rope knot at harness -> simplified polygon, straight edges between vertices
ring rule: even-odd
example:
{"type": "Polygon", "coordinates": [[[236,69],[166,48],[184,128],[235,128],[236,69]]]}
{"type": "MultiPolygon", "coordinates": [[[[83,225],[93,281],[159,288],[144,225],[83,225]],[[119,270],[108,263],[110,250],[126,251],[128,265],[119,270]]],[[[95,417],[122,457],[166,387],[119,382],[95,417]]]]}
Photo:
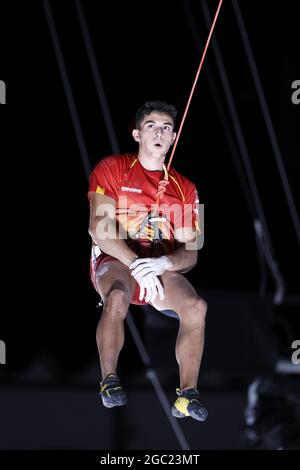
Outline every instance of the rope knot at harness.
{"type": "Polygon", "coordinates": [[[157,191],[156,196],[156,203],[158,204],[159,201],[162,197],[166,190],[167,185],[169,184],[168,173],[167,169],[165,165],[163,165],[164,177],[159,182],[157,191]]]}
{"type": "Polygon", "coordinates": [[[166,188],[170,181],[165,179],[161,179],[159,183],[157,193],[157,198],[160,199],[163,195],[166,190],[166,188]]]}

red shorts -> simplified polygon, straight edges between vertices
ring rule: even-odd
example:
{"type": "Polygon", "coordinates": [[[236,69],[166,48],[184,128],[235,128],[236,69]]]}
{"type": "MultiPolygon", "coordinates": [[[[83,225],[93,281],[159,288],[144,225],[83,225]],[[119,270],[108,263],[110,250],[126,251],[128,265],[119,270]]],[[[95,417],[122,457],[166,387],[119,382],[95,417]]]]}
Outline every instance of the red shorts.
{"type": "MultiPolygon", "coordinates": [[[[96,279],[96,273],[100,266],[101,266],[105,264],[115,262],[119,263],[121,262],[117,259],[111,256],[104,253],[101,253],[96,259],[92,257],[91,256],[90,267],[90,273],[92,282],[96,291],[98,292],[97,288],[96,279]]],[[[138,283],[136,283],[136,287],[132,298],[131,303],[137,305],[144,305],[148,304],[144,300],[140,301],[139,298],[140,289],[138,283]]]]}

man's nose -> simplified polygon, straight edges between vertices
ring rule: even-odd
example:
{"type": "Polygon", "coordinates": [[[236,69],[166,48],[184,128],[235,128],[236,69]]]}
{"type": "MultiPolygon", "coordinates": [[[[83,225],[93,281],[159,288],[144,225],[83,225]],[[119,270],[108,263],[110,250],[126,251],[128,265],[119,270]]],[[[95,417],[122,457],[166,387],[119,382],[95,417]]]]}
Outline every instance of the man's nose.
{"type": "Polygon", "coordinates": [[[163,127],[157,127],[155,131],[155,134],[158,135],[162,134],[163,129],[161,128],[163,127]]]}

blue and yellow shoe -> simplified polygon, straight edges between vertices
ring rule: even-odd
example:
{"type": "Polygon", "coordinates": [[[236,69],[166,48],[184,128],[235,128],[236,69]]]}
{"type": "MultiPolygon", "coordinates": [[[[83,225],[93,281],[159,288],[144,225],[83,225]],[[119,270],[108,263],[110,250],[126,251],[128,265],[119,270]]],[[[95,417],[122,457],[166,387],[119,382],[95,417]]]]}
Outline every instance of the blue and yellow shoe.
{"type": "Polygon", "coordinates": [[[123,388],[120,383],[119,377],[115,374],[108,374],[105,378],[100,384],[100,395],[102,399],[103,405],[108,408],[111,408],[115,406],[121,406],[127,404],[127,398],[123,388]]]}
{"type": "Polygon", "coordinates": [[[191,417],[194,419],[201,421],[205,421],[208,415],[208,411],[204,406],[199,400],[199,393],[197,389],[191,388],[181,392],[180,389],[175,389],[178,397],[174,403],[172,409],[172,415],[177,418],[191,417]]]}

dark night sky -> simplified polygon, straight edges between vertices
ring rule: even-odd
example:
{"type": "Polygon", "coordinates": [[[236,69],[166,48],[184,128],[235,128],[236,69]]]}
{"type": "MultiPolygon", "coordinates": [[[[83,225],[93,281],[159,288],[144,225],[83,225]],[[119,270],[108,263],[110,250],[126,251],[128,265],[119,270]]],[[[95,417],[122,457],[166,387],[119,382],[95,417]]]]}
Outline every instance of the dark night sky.
{"type": "MultiPolygon", "coordinates": [[[[80,335],[86,338],[87,355],[94,355],[94,346],[87,338],[94,337],[96,296],[89,280],[89,254],[87,185],[41,1],[12,2],[1,20],[7,27],[1,30],[1,59],[0,78],[7,84],[7,105],[1,108],[1,171],[2,249],[2,278],[7,280],[5,313],[1,319],[0,337],[10,337],[22,347],[30,335],[32,352],[48,348],[59,353],[69,340],[76,341],[80,335]]],[[[176,104],[182,116],[200,58],[180,1],[126,2],[105,2],[86,0],[83,4],[113,121],[122,152],[131,151],[135,148],[130,135],[130,126],[137,108],[147,99],[163,99],[176,104]]],[[[201,74],[174,161],[174,166],[197,184],[201,201],[205,204],[205,245],[199,256],[198,267],[189,275],[197,286],[255,292],[260,281],[253,224],[228,147],[205,73],[201,74]]],[[[216,31],[241,122],[280,268],[290,293],[299,293],[299,248],[289,213],[230,1],[225,0],[216,31]]],[[[299,39],[300,9],[297,1],[282,2],[240,1],[294,197],[297,203],[299,199],[299,107],[291,103],[291,83],[299,78],[299,39]]],[[[111,150],[72,0],[63,2],[51,2],[92,166],[111,150]]],[[[207,32],[199,1],[191,0],[191,10],[202,42],[206,40],[207,32]]],[[[204,66],[209,65],[215,78],[230,128],[232,127],[211,47],[204,66]]],[[[212,14],[218,2],[210,1],[212,14]]],[[[273,292],[273,284],[269,279],[268,290],[273,292]]],[[[70,361],[71,352],[64,357],[70,361]]]]}

